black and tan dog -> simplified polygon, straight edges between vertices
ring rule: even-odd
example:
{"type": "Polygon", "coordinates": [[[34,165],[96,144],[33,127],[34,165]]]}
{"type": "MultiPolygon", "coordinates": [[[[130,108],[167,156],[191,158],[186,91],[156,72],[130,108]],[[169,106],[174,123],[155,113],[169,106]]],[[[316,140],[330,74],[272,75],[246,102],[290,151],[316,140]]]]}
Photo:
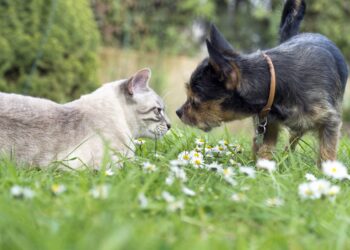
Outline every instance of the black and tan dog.
{"type": "Polygon", "coordinates": [[[344,91],[348,76],[348,70],[344,57],[337,47],[327,38],[319,34],[309,33],[298,34],[299,27],[304,15],[306,7],[304,0],[288,0],[284,7],[280,27],[280,45],[274,48],[246,55],[236,52],[214,26],[212,25],[207,46],[209,57],[203,60],[192,74],[190,81],[186,86],[187,90],[187,101],[176,112],[183,122],[207,131],[223,122],[235,120],[250,116],[256,117],[257,135],[262,138],[261,143],[254,139],[254,151],[258,157],[270,158],[278,136],[279,126],[284,125],[290,129],[291,135],[290,141],[292,150],[302,135],[308,131],[317,131],[320,145],[320,160],[336,160],[338,138],[342,121],[341,108],[344,91]]]}

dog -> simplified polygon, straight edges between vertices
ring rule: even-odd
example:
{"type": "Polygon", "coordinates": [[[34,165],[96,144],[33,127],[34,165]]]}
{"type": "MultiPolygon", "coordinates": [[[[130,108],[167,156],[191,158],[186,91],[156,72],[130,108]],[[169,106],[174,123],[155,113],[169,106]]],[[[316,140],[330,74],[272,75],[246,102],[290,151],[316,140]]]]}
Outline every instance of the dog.
{"type": "Polygon", "coordinates": [[[181,121],[188,125],[195,126],[205,131],[218,126],[223,122],[233,121],[247,117],[254,117],[256,133],[253,143],[253,152],[256,158],[262,158],[271,159],[281,125],[287,126],[290,132],[290,149],[294,150],[300,138],[308,131],[317,131],[319,140],[319,163],[328,160],[336,160],[337,148],[342,120],[342,100],[348,76],[348,68],[343,55],[333,42],[323,35],[312,33],[304,33],[298,34],[300,24],[303,19],[306,9],[305,0],[288,0],[283,9],[280,26],[280,44],[276,47],[270,49],[249,54],[240,54],[235,50],[214,25],[211,26],[209,38],[206,42],[209,57],[204,59],[195,69],[186,85],[187,93],[187,100],[176,112],[181,121]]]}

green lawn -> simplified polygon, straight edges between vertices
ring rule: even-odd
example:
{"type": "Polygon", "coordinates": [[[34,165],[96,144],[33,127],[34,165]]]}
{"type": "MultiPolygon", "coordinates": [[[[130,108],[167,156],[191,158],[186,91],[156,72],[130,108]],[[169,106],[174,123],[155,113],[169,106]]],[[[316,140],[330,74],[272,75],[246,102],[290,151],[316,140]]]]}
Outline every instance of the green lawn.
{"type": "MultiPolygon", "coordinates": [[[[187,175],[187,180],[184,184],[178,179],[171,185],[165,184],[169,173],[169,161],[176,158],[181,151],[194,149],[198,132],[175,130],[158,142],[148,141],[138,149],[137,159],[127,161],[122,169],[115,170],[115,174],[111,176],[106,175],[105,171],[95,172],[87,170],[76,172],[62,172],[51,168],[47,170],[30,170],[15,168],[13,164],[5,160],[1,161],[0,178],[0,249],[170,249],[350,249],[350,181],[337,181],[326,177],[315,165],[316,155],[311,137],[302,142],[295,153],[283,153],[283,144],[286,140],[279,144],[280,149],[276,157],[278,165],[277,171],[271,173],[258,169],[254,179],[240,173],[236,164],[229,159],[246,166],[254,166],[250,149],[250,138],[234,138],[226,133],[204,137],[210,145],[216,145],[221,138],[235,144],[234,149],[239,144],[243,150],[231,150],[232,154],[218,156],[214,154],[215,159],[203,159],[207,162],[215,160],[226,166],[232,166],[236,173],[232,178],[238,183],[232,186],[216,171],[188,166],[183,167],[187,175]],[[312,173],[318,178],[325,178],[342,188],[334,203],[327,198],[312,200],[302,200],[298,194],[298,185],[306,181],[305,173],[312,173]],[[30,188],[35,194],[33,198],[14,197],[11,190],[15,185],[30,188]],[[91,193],[91,189],[101,186],[107,189],[104,197],[96,198],[91,193]],[[144,161],[149,161],[155,164],[157,168],[156,172],[146,173],[142,167],[144,161]],[[284,202],[281,206],[267,206],[266,199],[277,197],[284,202]],[[52,190],[52,185],[64,185],[67,191],[55,195],[52,190]],[[195,196],[188,196],[182,192],[183,185],[196,192],[195,196]],[[140,194],[144,194],[148,202],[143,208],[139,201],[140,194]],[[167,202],[164,198],[164,190],[171,195],[175,202],[167,202]],[[231,199],[234,192],[242,199],[238,202],[231,199]],[[183,208],[175,211],[170,210],[175,206],[183,203],[183,208]],[[155,158],[155,149],[160,156],[155,158]]],[[[345,165],[349,165],[350,143],[349,138],[342,138],[338,157],[345,165]]]]}

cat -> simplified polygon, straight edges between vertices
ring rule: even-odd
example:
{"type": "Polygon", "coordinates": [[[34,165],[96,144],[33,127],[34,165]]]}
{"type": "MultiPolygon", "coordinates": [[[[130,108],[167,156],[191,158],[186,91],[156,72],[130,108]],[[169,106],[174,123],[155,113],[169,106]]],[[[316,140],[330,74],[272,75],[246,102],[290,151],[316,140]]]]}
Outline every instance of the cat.
{"type": "Polygon", "coordinates": [[[170,128],[170,122],[164,111],[165,107],[163,101],[148,85],[151,77],[151,70],[146,68],[139,71],[130,78],[105,84],[90,94],[84,95],[77,100],[62,105],[46,99],[13,94],[0,93],[0,151],[4,154],[9,155],[19,164],[44,168],[55,162],[60,162],[65,166],[74,169],[78,169],[84,166],[90,166],[96,169],[100,166],[105,153],[106,145],[123,156],[133,157],[134,145],[132,139],[143,137],[156,139],[162,137],[170,128]]]}

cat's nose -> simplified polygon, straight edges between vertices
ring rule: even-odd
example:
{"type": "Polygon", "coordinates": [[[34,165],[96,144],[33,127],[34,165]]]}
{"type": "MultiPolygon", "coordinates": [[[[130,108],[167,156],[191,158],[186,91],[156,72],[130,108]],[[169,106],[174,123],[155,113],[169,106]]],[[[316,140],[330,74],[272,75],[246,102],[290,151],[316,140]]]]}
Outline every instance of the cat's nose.
{"type": "Polygon", "coordinates": [[[183,112],[181,108],[180,108],[177,110],[176,111],[177,116],[181,119],[181,118],[183,114],[183,112]]]}
{"type": "Polygon", "coordinates": [[[171,128],[171,124],[169,123],[166,124],[168,130],[172,129],[171,128]]]}

